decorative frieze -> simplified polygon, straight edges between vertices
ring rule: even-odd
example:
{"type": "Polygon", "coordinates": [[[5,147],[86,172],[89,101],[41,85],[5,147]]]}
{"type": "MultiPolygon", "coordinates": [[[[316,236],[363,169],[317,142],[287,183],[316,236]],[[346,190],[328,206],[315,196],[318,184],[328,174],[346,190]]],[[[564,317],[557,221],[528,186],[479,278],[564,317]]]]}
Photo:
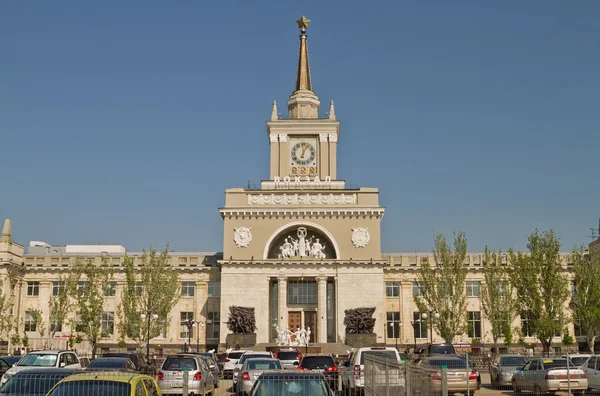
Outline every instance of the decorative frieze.
{"type": "Polygon", "coordinates": [[[357,202],[357,194],[248,194],[248,205],[301,205],[305,204],[316,205],[355,205],[357,202]]]}

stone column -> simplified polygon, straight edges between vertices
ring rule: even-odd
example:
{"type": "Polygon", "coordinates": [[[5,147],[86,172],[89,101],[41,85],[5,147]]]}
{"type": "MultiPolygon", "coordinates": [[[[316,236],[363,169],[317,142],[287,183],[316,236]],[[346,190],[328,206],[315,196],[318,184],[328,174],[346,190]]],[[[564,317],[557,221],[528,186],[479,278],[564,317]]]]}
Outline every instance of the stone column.
{"type": "Polygon", "coordinates": [[[204,324],[202,325],[197,325],[196,332],[198,330],[196,342],[198,342],[198,335],[199,337],[199,342],[200,346],[206,346],[207,311],[208,295],[208,282],[204,281],[196,281],[195,284],[195,293],[196,307],[194,315],[194,319],[204,324]]]}
{"type": "Polygon", "coordinates": [[[318,291],[317,296],[318,300],[317,309],[317,321],[318,325],[317,334],[317,343],[327,343],[327,277],[317,277],[318,291]]]}
{"type": "Polygon", "coordinates": [[[287,277],[283,275],[278,277],[278,326],[281,328],[286,328],[288,324],[287,311],[287,277]]]}

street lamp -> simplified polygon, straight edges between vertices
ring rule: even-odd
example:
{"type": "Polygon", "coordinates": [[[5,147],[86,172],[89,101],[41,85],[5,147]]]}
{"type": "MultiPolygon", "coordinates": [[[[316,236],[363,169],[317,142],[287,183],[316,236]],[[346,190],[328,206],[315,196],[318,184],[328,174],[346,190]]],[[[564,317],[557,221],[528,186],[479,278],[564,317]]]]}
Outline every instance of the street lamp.
{"type": "Polygon", "coordinates": [[[416,342],[417,336],[416,329],[419,324],[420,326],[420,319],[417,323],[417,321],[411,321],[411,324],[413,328],[414,344],[413,349],[413,353],[416,353],[416,342]]]}
{"type": "Polygon", "coordinates": [[[146,349],[146,357],[148,361],[150,360],[149,356],[150,348],[150,331],[151,319],[157,320],[158,318],[158,314],[152,314],[150,312],[146,313],[142,313],[139,317],[143,320],[147,320],[147,335],[146,340],[147,344],[146,349]]]}
{"type": "Polygon", "coordinates": [[[188,338],[187,347],[185,347],[185,351],[183,352],[188,352],[188,348],[191,349],[191,340],[192,328],[196,326],[197,322],[193,320],[187,319],[189,320],[184,321],[182,324],[186,326],[188,331],[188,338]]]}
{"type": "Polygon", "coordinates": [[[394,336],[395,340],[395,347],[397,351],[398,349],[398,338],[400,335],[400,331],[402,324],[402,322],[398,322],[390,322],[390,326],[392,327],[392,335],[394,336]],[[398,334],[396,334],[395,329],[395,324],[398,323],[398,334]]]}
{"type": "Polygon", "coordinates": [[[430,342],[432,345],[433,341],[433,333],[432,320],[434,316],[438,320],[440,316],[438,312],[430,311],[427,312],[429,313],[422,313],[422,318],[426,320],[429,315],[430,333],[430,342]]]}

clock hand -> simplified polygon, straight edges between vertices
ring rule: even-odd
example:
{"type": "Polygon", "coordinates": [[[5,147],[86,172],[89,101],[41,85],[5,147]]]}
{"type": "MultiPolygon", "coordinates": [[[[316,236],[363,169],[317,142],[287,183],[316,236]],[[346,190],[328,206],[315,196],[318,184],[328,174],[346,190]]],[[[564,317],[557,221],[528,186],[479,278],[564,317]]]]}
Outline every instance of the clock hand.
{"type": "Polygon", "coordinates": [[[304,158],[305,151],[307,150],[308,146],[307,144],[302,144],[302,151],[301,158],[304,158]]]}

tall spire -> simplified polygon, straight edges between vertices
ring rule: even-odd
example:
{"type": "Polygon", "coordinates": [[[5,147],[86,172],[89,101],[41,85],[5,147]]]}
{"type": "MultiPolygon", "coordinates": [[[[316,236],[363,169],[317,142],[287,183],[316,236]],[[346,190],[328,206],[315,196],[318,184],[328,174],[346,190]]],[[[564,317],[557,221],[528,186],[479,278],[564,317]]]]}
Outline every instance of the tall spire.
{"type": "Polygon", "coordinates": [[[310,74],[310,67],[309,63],[307,39],[306,31],[310,22],[310,21],[303,16],[297,22],[301,33],[300,38],[299,57],[296,84],[296,90],[307,90],[312,91],[312,88],[310,74]]]}
{"type": "Polygon", "coordinates": [[[308,52],[307,39],[306,31],[310,22],[305,16],[296,21],[300,30],[300,43],[298,65],[296,80],[296,89],[292,94],[287,102],[290,119],[311,119],[318,118],[318,111],[320,104],[318,97],[312,90],[308,52]]]}
{"type": "Polygon", "coordinates": [[[2,232],[2,237],[11,238],[12,231],[11,228],[11,220],[7,218],[4,223],[4,226],[2,232]]]}

